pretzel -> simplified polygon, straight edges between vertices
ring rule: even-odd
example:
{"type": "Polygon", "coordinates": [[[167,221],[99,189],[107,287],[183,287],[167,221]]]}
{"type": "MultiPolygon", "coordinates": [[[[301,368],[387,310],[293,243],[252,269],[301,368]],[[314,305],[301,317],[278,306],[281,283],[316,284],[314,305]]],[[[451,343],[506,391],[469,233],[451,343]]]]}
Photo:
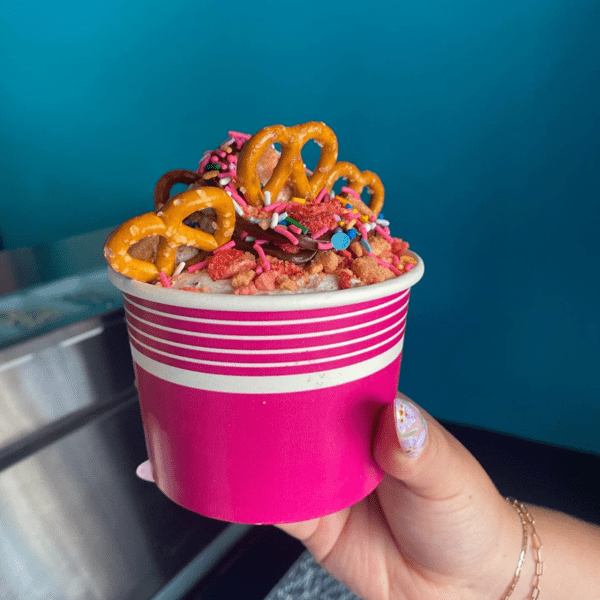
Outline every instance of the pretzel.
{"type": "Polygon", "coordinates": [[[260,205],[264,200],[264,191],[270,192],[272,199],[276,197],[290,178],[294,188],[294,196],[308,199],[315,196],[322,188],[327,175],[336,163],[338,152],[337,138],[332,130],[323,123],[317,122],[309,122],[289,128],[280,125],[274,125],[263,129],[257,133],[244,144],[238,161],[237,174],[241,186],[244,190],[246,201],[252,205],[260,205]],[[256,171],[259,159],[268,147],[279,142],[282,149],[281,156],[267,184],[261,189],[259,179],[256,171]],[[321,153],[315,171],[308,177],[302,160],[301,151],[306,142],[312,138],[321,146],[321,153]]]}
{"type": "Polygon", "coordinates": [[[355,206],[361,213],[370,216],[373,214],[378,215],[383,207],[384,197],[384,187],[379,177],[374,173],[370,171],[361,171],[353,164],[346,162],[337,162],[326,178],[324,186],[330,191],[338,179],[343,178],[347,180],[348,186],[354,190],[360,195],[366,186],[371,193],[371,198],[368,206],[364,203],[353,198],[348,198],[349,202],[355,206]]]}
{"type": "Polygon", "coordinates": [[[111,268],[124,275],[147,283],[158,278],[160,271],[170,276],[175,268],[176,253],[179,246],[190,246],[203,250],[211,251],[229,241],[233,234],[235,222],[235,213],[232,199],[222,189],[211,187],[204,187],[185,191],[170,198],[158,213],[147,213],[130,219],[117,228],[108,238],[104,247],[104,255],[111,268]],[[217,216],[217,230],[212,235],[183,224],[183,220],[191,213],[213,207],[217,216]],[[128,252],[131,245],[149,235],[160,235],[155,263],[134,258],[128,252]]]}
{"type": "Polygon", "coordinates": [[[240,154],[237,170],[238,179],[245,192],[245,199],[252,205],[260,205],[264,200],[264,192],[269,191],[272,198],[276,198],[288,180],[292,182],[294,196],[307,199],[314,198],[325,187],[330,193],[336,181],[343,177],[348,180],[348,186],[360,195],[367,186],[373,195],[368,206],[360,200],[348,198],[349,202],[363,214],[370,216],[379,214],[383,206],[384,196],[384,187],[378,176],[370,171],[361,171],[353,164],[346,162],[336,162],[338,150],[337,139],[333,131],[322,122],[309,122],[289,128],[280,125],[275,125],[263,129],[249,139],[244,145],[240,154]],[[257,173],[257,166],[261,158],[270,146],[275,143],[280,143],[282,148],[281,156],[268,182],[262,189],[257,173]],[[315,140],[322,148],[318,163],[313,173],[308,177],[302,160],[301,151],[305,143],[311,139],[315,140]]]}
{"type": "Polygon", "coordinates": [[[154,203],[156,212],[169,200],[171,189],[177,184],[185,184],[189,186],[194,184],[199,185],[198,182],[203,183],[202,174],[184,169],[176,169],[163,174],[156,183],[154,191],[154,203]]]}

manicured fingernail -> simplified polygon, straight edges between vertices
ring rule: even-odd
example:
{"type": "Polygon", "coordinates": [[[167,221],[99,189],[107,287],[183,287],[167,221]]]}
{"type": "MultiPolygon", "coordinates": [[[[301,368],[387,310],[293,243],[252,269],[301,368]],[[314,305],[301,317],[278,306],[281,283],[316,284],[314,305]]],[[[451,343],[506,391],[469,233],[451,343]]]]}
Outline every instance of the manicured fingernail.
{"type": "Polygon", "coordinates": [[[425,419],[417,407],[411,402],[401,397],[396,397],[394,403],[394,413],[396,429],[401,449],[405,454],[411,457],[415,457],[419,456],[425,445],[427,437],[427,424],[425,419]]]}
{"type": "Polygon", "coordinates": [[[147,481],[153,482],[154,481],[152,473],[152,469],[151,465],[149,461],[145,461],[137,467],[136,471],[136,475],[141,479],[147,481]]]}

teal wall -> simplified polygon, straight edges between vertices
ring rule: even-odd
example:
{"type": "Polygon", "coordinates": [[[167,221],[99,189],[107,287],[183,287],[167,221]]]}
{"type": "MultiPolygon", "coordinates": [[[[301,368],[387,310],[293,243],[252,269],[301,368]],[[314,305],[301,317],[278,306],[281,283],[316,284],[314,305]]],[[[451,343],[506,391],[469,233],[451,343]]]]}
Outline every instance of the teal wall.
{"type": "Polygon", "coordinates": [[[401,387],[439,417],[600,453],[599,317],[600,133],[600,2],[594,0],[505,0],[493,3],[470,0],[358,2],[318,1],[215,2],[111,0],[101,3],[24,1],[3,3],[0,12],[0,232],[8,249],[105,227],[151,209],[153,183],[167,169],[195,166],[203,151],[222,141],[228,128],[251,132],[269,124],[324,120],[338,133],[342,158],[378,172],[388,189],[384,213],[393,220],[393,233],[405,237],[426,260],[426,277],[415,289],[411,303],[401,387]]]}

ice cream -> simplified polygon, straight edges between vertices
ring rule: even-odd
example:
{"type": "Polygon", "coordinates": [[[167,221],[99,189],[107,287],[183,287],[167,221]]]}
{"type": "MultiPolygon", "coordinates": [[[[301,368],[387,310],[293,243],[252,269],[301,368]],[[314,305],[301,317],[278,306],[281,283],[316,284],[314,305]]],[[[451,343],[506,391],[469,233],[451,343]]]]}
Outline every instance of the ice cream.
{"type": "MultiPolygon", "coordinates": [[[[114,269],[135,278],[142,278],[128,272],[130,257],[149,265],[155,263],[161,247],[160,233],[150,231],[153,224],[160,229],[160,220],[166,209],[191,198],[195,201],[194,190],[211,190],[231,198],[235,224],[226,241],[215,248],[199,248],[201,244],[177,244],[175,256],[168,266],[143,279],[158,286],[177,288],[188,292],[233,293],[242,295],[320,292],[380,283],[409,272],[418,260],[408,251],[408,243],[391,236],[389,222],[379,210],[383,203],[383,186],[374,173],[362,173],[350,164],[337,161],[337,139],[323,123],[308,123],[296,128],[282,128],[266,139],[266,142],[284,139],[284,146],[280,153],[274,144],[265,142],[267,128],[254,136],[229,131],[229,137],[216,149],[204,152],[196,172],[180,169],[165,173],[154,187],[155,220],[146,222],[149,234],[123,248],[120,244],[117,250],[115,234],[107,242],[105,256],[114,269]],[[316,174],[322,177],[310,188],[297,184],[299,152],[290,159],[282,130],[298,129],[303,135],[322,139],[321,159],[313,174],[301,164],[302,177],[310,184],[316,174]],[[359,194],[365,186],[376,196],[367,207],[359,194]],[[183,184],[189,187],[186,192],[170,195],[174,185],[183,184]],[[334,184],[343,177],[350,181],[336,194],[334,184]],[[287,158],[289,173],[280,174],[287,158]],[[271,191],[272,180],[280,179],[271,191]],[[254,199],[250,189],[254,184],[254,199]]],[[[212,236],[219,228],[217,211],[212,206],[185,214],[179,228],[212,236]]],[[[137,238],[144,227],[133,225],[137,238]]]]}

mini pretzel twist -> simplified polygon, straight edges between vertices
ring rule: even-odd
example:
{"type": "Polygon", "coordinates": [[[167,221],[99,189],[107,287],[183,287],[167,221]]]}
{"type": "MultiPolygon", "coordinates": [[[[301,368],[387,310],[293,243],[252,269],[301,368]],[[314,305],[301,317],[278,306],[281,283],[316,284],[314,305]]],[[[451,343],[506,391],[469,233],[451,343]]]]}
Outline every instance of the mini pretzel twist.
{"type": "Polygon", "coordinates": [[[170,276],[175,268],[176,254],[179,246],[189,246],[204,250],[211,251],[228,242],[233,234],[235,223],[235,212],[232,200],[227,193],[218,188],[203,187],[186,191],[170,198],[158,213],[147,213],[133,218],[120,225],[108,238],[104,247],[104,256],[111,267],[122,274],[147,283],[156,279],[161,271],[170,276]],[[190,214],[210,207],[214,208],[217,216],[217,229],[213,235],[187,226],[183,222],[190,214]],[[132,257],[128,252],[131,245],[150,235],[160,235],[155,263],[132,257]]]}
{"type": "Polygon", "coordinates": [[[274,125],[263,129],[250,138],[243,146],[238,162],[237,174],[247,202],[256,206],[264,202],[264,192],[269,191],[273,199],[277,196],[289,179],[292,183],[294,196],[308,199],[315,198],[324,187],[330,193],[335,183],[341,178],[347,179],[348,185],[360,195],[364,188],[368,187],[372,194],[369,206],[353,197],[347,200],[361,212],[369,216],[379,214],[383,206],[384,196],[384,188],[378,176],[370,171],[361,171],[353,164],[346,162],[337,162],[338,146],[337,139],[333,131],[322,122],[309,122],[289,128],[281,125],[274,125]],[[261,188],[257,170],[259,160],[268,147],[276,142],[281,144],[281,156],[268,182],[261,188]],[[302,148],[311,138],[321,146],[321,153],[315,171],[308,177],[301,155],[302,148]]]}
{"type": "Polygon", "coordinates": [[[384,200],[384,187],[379,177],[374,173],[370,171],[361,171],[353,164],[346,162],[338,162],[329,173],[325,182],[325,187],[330,191],[338,180],[342,178],[346,179],[349,187],[356,191],[359,196],[366,186],[371,193],[371,198],[368,206],[361,201],[351,198],[348,200],[363,214],[370,215],[372,214],[377,215],[382,211],[384,200]]]}
{"type": "Polygon", "coordinates": [[[281,125],[275,125],[262,129],[244,144],[238,162],[237,174],[240,184],[244,188],[246,201],[255,206],[264,202],[264,192],[269,191],[274,199],[290,178],[292,182],[295,196],[308,199],[315,196],[322,188],[328,173],[336,163],[338,152],[337,138],[332,130],[323,123],[317,122],[310,122],[289,128],[281,125]],[[281,156],[267,184],[261,189],[257,171],[257,163],[264,152],[271,144],[280,143],[282,149],[281,156]],[[321,154],[314,172],[308,177],[302,160],[301,151],[306,142],[312,139],[321,146],[321,154]]]}

